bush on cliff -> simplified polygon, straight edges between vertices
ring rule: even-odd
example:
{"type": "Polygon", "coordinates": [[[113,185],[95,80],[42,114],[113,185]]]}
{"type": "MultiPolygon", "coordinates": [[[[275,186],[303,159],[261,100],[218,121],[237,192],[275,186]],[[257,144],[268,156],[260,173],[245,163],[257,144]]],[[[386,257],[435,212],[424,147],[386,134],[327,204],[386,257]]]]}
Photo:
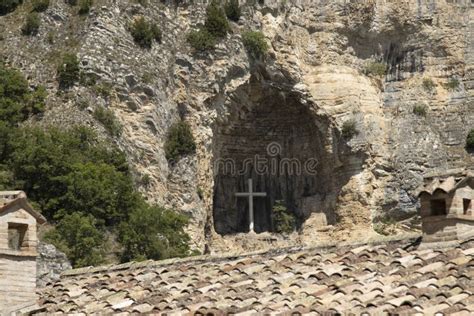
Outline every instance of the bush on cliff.
{"type": "Polygon", "coordinates": [[[247,31],[242,34],[242,39],[243,43],[246,48],[248,53],[254,58],[259,58],[264,57],[267,53],[268,49],[268,45],[262,32],[254,31],[247,31]]]}
{"type": "Polygon", "coordinates": [[[64,89],[72,87],[76,81],[78,81],[80,77],[80,72],[79,61],[76,55],[71,53],[66,53],[62,58],[57,68],[57,79],[59,83],[60,88],[64,89]]]}
{"type": "Polygon", "coordinates": [[[233,21],[237,22],[240,18],[241,14],[241,10],[239,5],[239,1],[237,0],[230,0],[226,2],[225,7],[225,11],[227,18],[228,18],[233,21]]]}
{"type": "Polygon", "coordinates": [[[168,161],[176,161],[183,156],[195,153],[196,145],[189,125],[185,122],[182,121],[173,125],[172,125],[168,133],[165,145],[165,154],[168,161]]]}
{"type": "Polygon", "coordinates": [[[161,42],[162,37],[162,33],[159,27],[155,24],[146,21],[144,17],[140,17],[134,21],[130,27],[130,31],[132,36],[134,40],[140,47],[145,48],[151,48],[154,39],[157,43],[161,42]]]}
{"type": "Polygon", "coordinates": [[[473,130],[472,128],[468,134],[466,141],[466,147],[469,151],[470,150],[474,151],[474,128],[473,130]]]}
{"type": "Polygon", "coordinates": [[[24,24],[22,28],[22,34],[24,35],[28,35],[30,36],[35,35],[38,33],[41,22],[40,16],[36,12],[32,12],[27,15],[27,16],[24,24]]]}
{"type": "Polygon", "coordinates": [[[22,2],[22,0],[0,0],[0,15],[6,14],[15,10],[17,6],[21,4],[22,2]]]}

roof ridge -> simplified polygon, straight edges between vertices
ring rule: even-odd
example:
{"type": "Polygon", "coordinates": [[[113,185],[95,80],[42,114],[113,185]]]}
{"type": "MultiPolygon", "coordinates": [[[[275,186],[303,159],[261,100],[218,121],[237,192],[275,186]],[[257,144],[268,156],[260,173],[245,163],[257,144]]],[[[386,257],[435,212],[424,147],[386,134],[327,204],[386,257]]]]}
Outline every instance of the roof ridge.
{"type": "Polygon", "coordinates": [[[417,232],[409,234],[390,236],[382,236],[372,240],[360,240],[345,242],[331,242],[308,246],[300,245],[271,249],[262,250],[240,253],[230,253],[194,256],[179,258],[172,258],[161,260],[149,260],[138,262],[133,261],[125,263],[104,265],[95,267],[91,266],[87,267],[73,269],[65,271],[61,274],[61,277],[75,276],[82,274],[90,274],[102,272],[106,272],[129,269],[134,269],[148,267],[157,267],[170,265],[180,263],[210,261],[214,262],[227,259],[248,257],[265,254],[275,254],[285,252],[289,253],[299,251],[308,251],[318,249],[328,249],[334,247],[362,246],[363,245],[375,245],[384,243],[388,244],[404,240],[409,240],[421,237],[417,232]]]}

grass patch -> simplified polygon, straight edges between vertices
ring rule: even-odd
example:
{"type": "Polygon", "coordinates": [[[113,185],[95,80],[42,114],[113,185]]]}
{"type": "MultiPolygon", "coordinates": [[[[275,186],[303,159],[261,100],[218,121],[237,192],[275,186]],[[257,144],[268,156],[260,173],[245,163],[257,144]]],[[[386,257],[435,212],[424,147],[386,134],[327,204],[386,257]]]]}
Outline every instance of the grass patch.
{"type": "Polygon", "coordinates": [[[460,85],[460,81],[456,78],[450,78],[446,84],[445,85],[446,89],[451,90],[449,91],[454,91],[458,89],[460,85]]]}
{"type": "Polygon", "coordinates": [[[22,33],[23,35],[32,36],[36,35],[38,33],[40,25],[41,25],[41,20],[39,14],[35,12],[32,12],[28,14],[26,18],[25,23],[22,28],[22,33]]]}

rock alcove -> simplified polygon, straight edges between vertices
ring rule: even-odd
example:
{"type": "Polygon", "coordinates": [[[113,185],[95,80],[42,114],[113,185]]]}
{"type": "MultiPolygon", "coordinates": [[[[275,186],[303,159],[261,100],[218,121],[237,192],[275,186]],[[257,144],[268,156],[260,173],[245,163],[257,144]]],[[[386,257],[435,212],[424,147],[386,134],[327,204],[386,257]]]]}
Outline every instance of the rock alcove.
{"type": "Polygon", "coordinates": [[[228,114],[223,121],[217,123],[214,129],[214,189],[213,216],[215,231],[220,234],[229,234],[249,231],[248,207],[248,199],[234,196],[236,192],[248,192],[248,178],[253,179],[254,191],[267,193],[267,198],[254,198],[255,229],[257,233],[276,230],[272,219],[272,209],[275,201],[282,200],[290,212],[295,216],[297,225],[301,225],[312,212],[324,212],[325,221],[330,223],[334,221],[334,211],[322,206],[332,199],[333,185],[332,169],[334,165],[328,157],[332,154],[327,152],[327,137],[328,125],[327,121],[313,112],[311,104],[302,98],[297,92],[273,85],[252,81],[248,84],[238,89],[231,99],[228,114]]]}

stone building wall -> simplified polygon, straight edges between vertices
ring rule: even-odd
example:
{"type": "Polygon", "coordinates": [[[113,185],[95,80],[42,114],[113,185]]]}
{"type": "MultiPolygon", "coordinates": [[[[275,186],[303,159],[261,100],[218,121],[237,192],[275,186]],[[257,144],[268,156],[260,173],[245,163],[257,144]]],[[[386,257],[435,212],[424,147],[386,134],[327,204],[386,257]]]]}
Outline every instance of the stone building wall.
{"type": "Polygon", "coordinates": [[[34,303],[36,300],[36,259],[37,254],[36,249],[37,245],[36,230],[36,219],[26,211],[15,206],[0,214],[0,311],[13,309],[24,304],[34,303]],[[9,222],[11,229],[11,224],[17,224],[28,225],[20,250],[12,249],[9,245],[9,222]]]}

